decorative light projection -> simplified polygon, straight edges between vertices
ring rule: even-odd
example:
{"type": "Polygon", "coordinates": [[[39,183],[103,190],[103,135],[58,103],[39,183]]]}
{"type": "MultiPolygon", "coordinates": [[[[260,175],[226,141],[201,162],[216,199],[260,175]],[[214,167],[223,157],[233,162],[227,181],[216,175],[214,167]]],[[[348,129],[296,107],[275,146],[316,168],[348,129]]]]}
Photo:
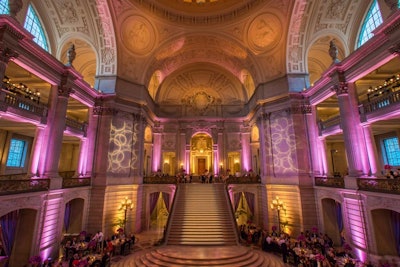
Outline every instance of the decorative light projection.
{"type": "Polygon", "coordinates": [[[108,156],[108,167],[107,171],[112,173],[125,174],[130,174],[131,170],[137,169],[138,158],[137,153],[135,146],[138,142],[138,136],[137,138],[138,128],[137,130],[138,124],[131,121],[124,121],[121,123],[118,119],[112,122],[110,133],[110,137],[109,142],[110,146],[108,156]]]}
{"type": "Polygon", "coordinates": [[[280,173],[291,173],[297,170],[295,158],[296,146],[296,140],[295,135],[293,131],[293,122],[288,118],[286,114],[278,114],[271,117],[271,128],[270,133],[266,132],[266,140],[271,139],[273,155],[273,159],[275,172],[280,173]],[[267,135],[271,134],[271,136],[267,135]]]}

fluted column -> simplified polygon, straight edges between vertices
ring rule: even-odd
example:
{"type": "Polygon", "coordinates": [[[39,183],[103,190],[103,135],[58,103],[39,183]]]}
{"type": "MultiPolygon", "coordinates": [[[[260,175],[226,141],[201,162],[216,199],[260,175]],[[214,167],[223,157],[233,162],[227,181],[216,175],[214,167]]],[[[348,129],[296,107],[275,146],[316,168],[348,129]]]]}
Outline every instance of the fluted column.
{"type": "Polygon", "coordinates": [[[318,140],[318,159],[321,166],[322,175],[327,175],[329,171],[328,169],[327,154],[327,149],[326,138],[324,137],[319,137],[318,140]]]}
{"type": "Polygon", "coordinates": [[[342,72],[337,71],[334,75],[333,79],[335,84],[333,88],[337,95],[340,110],[341,122],[341,127],[343,131],[344,140],[348,162],[349,172],[349,176],[353,177],[357,177],[368,173],[368,169],[367,158],[362,130],[361,127],[354,85],[347,83],[342,72]]]}
{"type": "MultiPolygon", "coordinates": [[[[136,115],[136,123],[138,123],[137,131],[138,129],[137,138],[137,142],[134,149],[138,149],[138,155],[137,162],[131,162],[135,165],[134,180],[135,178],[134,183],[138,184],[142,184],[143,183],[144,163],[143,165],[144,157],[144,136],[146,124],[146,120],[142,113],[136,115]]],[[[135,132],[135,128],[134,126],[134,130],[135,132]]]]}
{"type": "Polygon", "coordinates": [[[241,160],[242,161],[241,164],[242,170],[247,171],[250,169],[251,169],[251,158],[250,137],[250,128],[246,126],[242,128],[241,137],[241,153],[242,151],[241,160]]]}
{"type": "Polygon", "coordinates": [[[79,152],[79,157],[78,164],[75,175],[80,176],[85,176],[86,174],[87,163],[88,145],[88,141],[86,137],[82,137],[80,141],[79,152]]]}
{"type": "MultiPolygon", "coordinates": [[[[316,175],[322,175],[323,171],[322,163],[320,159],[321,158],[319,146],[320,146],[319,142],[319,132],[317,124],[316,111],[316,107],[312,105],[307,105],[304,110],[305,110],[306,119],[308,136],[310,147],[312,172],[316,175]]],[[[325,153],[324,155],[321,156],[325,156],[325,153]]]]}
{"type": "Polygon", "coordinates": [[[155,128],[153,131],[153,155],[153,172],[157,172],[158,170],[162,170],[161,161],[161,154],[162,136],[161,129],[159,129],[155,128]]]}
{"type": "Polygon", "coordinates": [[[179,162],[179,167],[185,169],[186,172],[189,173],[189,171],[186,166],[186,163],[188,159],[186,157],[186,131],[183,129],[181,129],[179,133],[179,145],[178,143],[179,151],[179,158],[178,156],[179,162]]]}
{"type": "Polygon", "coordinates": [[[54,189],[61,187],[61,179],[58,174],[58,168],[60,156],[62,145],[63,135],[65,127],[66,119],[66,114],[69,96],[72,90],[67,83],[67,77],[63,77],[63,79],[61,83],[58,87],[57,95],[52,99],[51,108],[52,110],[48,113],[52,115],[49,116],[47,125],[48,129],[48,134],[49,141],[47,145],[46,161],[44,167],[44,176],[48,178],[52,178],[51,188],[54,189]]]}
{"type": "Polygon", "coordinates": [[[226,170],[227,167],[225,157],[225,149],[224,142],[223,129],[222,127],[218,129],[217,138],[217,142],[218,149],[217,147],[218,153],[218,163],[219,169],[218,173],[219,173],[224,169],[226,170]]]}
{"type": "Polygon", "coordinates": [[[112,119],[116,111],[112,108],[105,105],[102,103],[94,107],[94,116],[97,117],[97,137],[95,140],[95,144],[94,158],[93,160],[94,164],[92,178],[92,185],[98,186],[102,186],[106,185],[107,171],[109,164],[108,159],[110,136],[110,134],[112,119]]]}
{"type": "Polygon", "coordinates": [[[370,170],[369,173],[370,176],[374,176],[376,177],[380,175],[380,170],[382,169],[379,162],[378,157],[378,152],[374,137],[372,130],[372,126],[369,124],[363,125],[364,136],[366,145],[366,146],[369,163],[370,170]]]}
{"type": "Polygon", "coordinates": [[[266,145],[267,139],[266,141],[264,130],[265,132],[266,125],[265,127],[266,121],[266,114],[260,114],[257,120],[257,125],[259,130],[260,144],[260,172],[262,179],[267,175],[266,164],[267,160],[266,145]]]}
{"type": "MultiPolygon", "coordinates": [[[[85,176],[91,176],[93,172],[94,156],[95,145],[97,134],[96,134],[98,122],[98,115],[95,115],[94,108],[90,107],[88,114],[89,112],[87,131],[87,136],[85,144],[87,148],[86,149],[86,154],[85,158],[81,159],[85,161],[85,168],[81,170],[85,176]]],[[[81,157],[84,155],[80,155],[81,157]]]]}
{"type": "Polygon", "coordinates": [[[44,145],[45,131],[44,126],[41,125],[37,127],[36,128],[35,136],[33,142],[32,151],[29,163],[29,174],[28,174],[30,177],[35,176],[40,176],[39,167],[39,161],[42,155],[41,153],[43,149],[44,145]]]}

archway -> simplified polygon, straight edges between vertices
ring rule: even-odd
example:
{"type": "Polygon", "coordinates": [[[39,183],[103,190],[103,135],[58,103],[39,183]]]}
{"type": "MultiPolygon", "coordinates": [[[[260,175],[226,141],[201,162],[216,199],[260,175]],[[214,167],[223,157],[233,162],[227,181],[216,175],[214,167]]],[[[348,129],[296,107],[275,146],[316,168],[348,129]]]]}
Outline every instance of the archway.
{"type": "Polygon", "coordinates": [[[213,143],[212,138],[208,135],[204,133],[198,133],[192,137],[191,142],[191,151],[190,153],[191,157],[190,172],[197,175],[201,175],[207,172],[213,172],[213,150],[212,152],[213,143]]]}
{"type": "Polygon", "coordinates": [[[65,204],[64,222],[63,227],[63,231],[66,233],[76,234],[81,232],[82,230],[83,211],[84,209],[84,200],[80,198],[78,198],[70,201],[65,204]]]}
{"type": "Polygon", "coordinates": [[[392,210],[384,209],[378,209],[371,212],[373,224],[373,232],[375,233],[375,237],[377,249],[377,253],[380,255],[400,256],[400,213],[392,210]]]}
{"type": "Polygon", "coordinates": [[[36,224],[37,211],[32,209],[21,209],[19,210],[15,210],[1,217],[0,216],[0,221],[1,241],[4,246],[5,250],[5,254],[9,257],[9,261],[8,266],[24,266],[28,262],[31,252],[33,236],[36,224]]]}
{"type": "Polygon", "coordinates": [[[341,204],[333,199],[322,199],[322,208],[324,227],[325,231],[332,240],[335,246],[339,246],[342,245],[342,232],[344,231],[343,227],[343,223],[342,208],[341,204]]]}
{"type": "Polygon", "coordinates": [[[239,192],[234,194],[234,204],[235,216],[238,226],[248,224],[249,222],[253,222],[254,208],[255,203],[254,202],[255,197],[253,193],[247,192],[239,192]]]}
{"type": "Polygon", "coordinates": [[[150,229],[154,230],[163,231],[167,223],[169,214],[169,204],[170,194],[163,192],[155,192],[150,194],[150,229]]]}

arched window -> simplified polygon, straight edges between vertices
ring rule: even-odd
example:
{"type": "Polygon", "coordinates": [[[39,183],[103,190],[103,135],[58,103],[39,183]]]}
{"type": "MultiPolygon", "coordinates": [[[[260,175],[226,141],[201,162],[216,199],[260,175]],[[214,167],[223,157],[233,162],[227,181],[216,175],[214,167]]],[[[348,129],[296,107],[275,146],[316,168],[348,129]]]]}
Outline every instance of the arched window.
{"type": "Polygon", "coordinates": [[[375,30],[383,21],[380,9],[378,3],[377,5],[377,0],[374,0],[372,4],[362,25],[362,28],[359,37],[357,48],[361,46],[371,38],[373,37],[373,30],[375,30]]]}
{"type": "Polygon", "coordinates": [[[0,14],[9,14],[8,0],[0,0],[0,14]]]}
{"type": "Polygon", "coordinates": [[[48,45],[44,31],[41,23],[32,5],[29,5],[27,13],[25,20],[24,28],[27,30],[35,37],[34,40],[37,44],[47,51],[49,51],[48,49],[48,45]]]}

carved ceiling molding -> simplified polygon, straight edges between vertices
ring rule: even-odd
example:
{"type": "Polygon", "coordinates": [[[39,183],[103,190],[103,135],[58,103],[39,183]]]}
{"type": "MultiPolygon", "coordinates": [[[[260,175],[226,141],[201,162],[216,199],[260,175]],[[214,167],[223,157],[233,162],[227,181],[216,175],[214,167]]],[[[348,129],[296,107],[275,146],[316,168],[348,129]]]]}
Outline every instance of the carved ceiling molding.
{"type": "Polygon", "coordinates": [[[278,17],[271,13],[264,13],[257,16],[250,24],[247,34],[247,41],[250,48],[255,54],[263,53],[271,50],[277,46],[282,37],[282,24],[278,17]]]}
{"type": "Polygon", "coordinates": [[[185,104],[191,106],[201,113],[204,113],[205,109],[212,104],[238,104],[246,102],[250,96],[245,95],[240,82],[233,77],[216,70],[205,69],[199,70],[193,69],[195,70],[188,70],[168,78],[161,86],[156,98],[156,102],[161,104],[166,103],[185,104]]]}
{"type": "Polygon", "coordinates": [[[259,80],[256,63],[251,55],[243,48],[231,41],[214,36],[197,35],[178,38],[163,46],[156,55],[152,61],[147,64],[149,67],[144,78],[148,82],[155,71],[159,71],[166,77],[185,66],[192,63],[203,62],[214,64],[219,66],[233,74],[235,76],[239,78],[244,68],[253,75],[252,79],[256,82],[259,80]]]}
{"type": "Polygon", "coordinates": [[[215,3],[214,4],[214,10],[211,5],[210,9],[201,9],[197,5],[188,5],[188,3],[181,3],[182,9],[177,11],[176,9],[179,5],[172,3],[173,0],[165,1],[164,6],[161,1],[151,0],[131,0],[131,2],[146,9],[153,14],[174,23],[190,25],[212,25],[230,22],[230,21],[234,21],[249,14],[263,3],[271,2],[268,0],[260,0],[240,1],[236,1],[235,5],[228,5],[232,8],[225,8],[221,4],[219,8],[215,8],[216,4],[218,5],[227,1],[222,0],[215,3]],[[174,8],[169,7],[171,4],[174,8]]]}
{"type": "MultiPolygon", "coordinates": [[[[83,1],[59,0],[44,0],[41,7],[43,13],[39,12],[42,17],[45,14],[48,18],[45,28],[54,30],[54,39],[53,43],[58,43],[57,52],[59,58],[62,54],[62,49],[69,40],[80,39],[93,45],[99,56],[96,68],[89,72],[94,72],[98,75],[111,75],[116,74],[117,68],[115,33],[107,0],[83,1]]],[[[60,61],[64,60],[62,57],[60,61]]]]}

